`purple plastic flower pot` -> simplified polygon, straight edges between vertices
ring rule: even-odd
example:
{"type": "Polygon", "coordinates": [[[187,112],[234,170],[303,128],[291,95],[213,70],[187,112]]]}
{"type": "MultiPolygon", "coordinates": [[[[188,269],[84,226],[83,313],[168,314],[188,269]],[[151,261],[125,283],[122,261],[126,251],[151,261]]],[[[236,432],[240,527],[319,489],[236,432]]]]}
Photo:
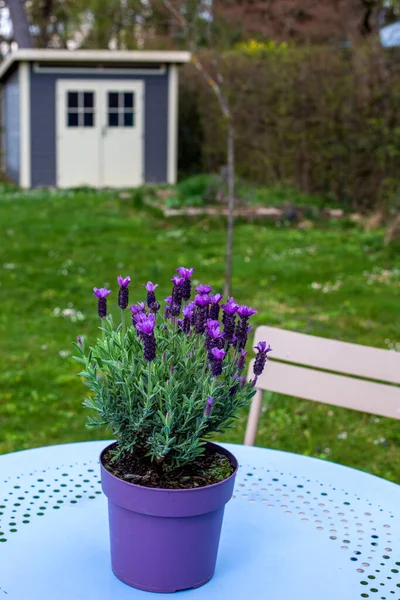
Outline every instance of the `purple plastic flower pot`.
{"type": "Polygon", "coordinates": [[[208,443],[208,447],[228,456],[235,469],[231,476],[223,481],[209,486],[190,489],[175,489],[148,488],[130,483],[116,477],[104,468],[102,461],[106,448],[100,456],[102,489],[108,499],[111,554],[112,569],[118,578],[129,585],[144,590],[156,592],[170,592],[199,587],[208,582],[214,573],[225,506],[232,496],[238,464],[236,458],[227,450],[213,443],[208,443]]]}

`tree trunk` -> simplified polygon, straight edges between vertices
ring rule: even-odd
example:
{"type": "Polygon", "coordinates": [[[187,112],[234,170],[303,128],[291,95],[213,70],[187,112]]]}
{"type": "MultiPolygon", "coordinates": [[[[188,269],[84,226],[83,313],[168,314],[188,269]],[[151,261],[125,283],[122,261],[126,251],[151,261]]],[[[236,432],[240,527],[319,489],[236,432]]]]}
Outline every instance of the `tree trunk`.
{"type": "Polygon", "coordinates": [[[21,0],[8,0],[8,6],[13,27],[13,40],[17,43],[19,48],[33,48],[33,41],[29,29],[27,18],[24,7],[21,0]]]}
{"type": "Polygon", "coordinates": [[[228,197],[228,216],[227,233],[226,256],[226,264],[225,277],[224,294],[227,298],[231,295],[232,283],[232,270],[233,248],[234,224],[235,185],[235,160],[234,137],[234,129],[231,117],[228,122],[227,139],[227,175],[228,197]]]}

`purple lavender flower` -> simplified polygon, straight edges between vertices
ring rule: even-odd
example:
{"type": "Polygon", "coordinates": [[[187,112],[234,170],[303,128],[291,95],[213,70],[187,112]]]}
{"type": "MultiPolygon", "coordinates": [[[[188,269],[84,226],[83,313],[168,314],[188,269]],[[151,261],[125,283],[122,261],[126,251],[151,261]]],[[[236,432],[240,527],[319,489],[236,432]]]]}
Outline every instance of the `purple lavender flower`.
{"type": "Polygon", "coordinates": [[[137,321],[137,329],[148,336],[154,332],[155,324],[155,316],[152,314],[149,315],[146,315],[141,318],[137,321]]]}
{"type": "Polygon", "coordinates": [[[220,326],[219,322],[214,320],[208,319],[206,325],[206,345],[210,362],[213,360],[212,351],[213,348],[221,348],[223,344],[222,340],[223,336],[220,326]]]}
{"type": "Polygon", "coordinates": [[[106,301],[107,296],[112,292],[106,288],[95,288],[97,287],[93,288],[94,292],[94,296],[98,298],[98,314],[100,318],[103,318],[107,316],[107,299],[106,301]]]}
{"type": "Polygon", "coordinates": [[[182,328],[185,334],[189,334],[190,332],[191,321],[195,311],[195,306],[194,302],[189,302],[188,305],[184,306],[182,310],[183,316],[184,316],[182,328]]]}
{"type": "Polygon", "coordinates": [[[272,350],[269,344],[267,347],[267,343],[264,341],[260,341],[254,348],[258,350],[259,352],[263,352],[267,353],[271,351],[273,351],[272,350]]]}
{"type": "Polygon", "coordinates": [[[180,277],[186,279],[190,279],[194,271],[194,268],[190,268],[180,267],[176,269],[180,277]]]}
{"type": "Polygon", "coordinates": [[[182,310],[183,316],[189,319],[191,319],[192,316],[195,310],[195,304],[194,302],[190,302],[185,306],[184,306],[182,310]]]}
{"type": "Polygon", "coordinates": [[[184,279],[182,286],[182,297],[184,301],[188,301],[191,296],[191,277],[195,269],[193,268],[178,267],[177,271],[180,277],[184,279]]]}
{"type": "Polygon", "coordinates": [[[83,343],[83,339],[82,336],[78,335],[77,337],[77,341],[78,347],[79,345],[82,349],[84,345],[83,343]]]}
{"type": "Polygon", "coordinates": [[[196,292],[201,295],[205,295],[210,293],[212,288],[211,287],[210,285],[202,284],[200,284],[200,285],[196,287],[196,292]]]}
{"type": "Polygon", "coordinates": [[[122,276],[118,276],[117,281],[119,286],[122,287],[128,287],[131,281],[131,278],[128,276],[124,278],[122,276]]]}
{"type": "Polygon", "coordinates": [[[218,294],[210,294],[209,297],[209,305],[210,303],[209,311],[209,315],[210,319],[217,320],[218,320],[219,316],[220,306],[219,308],[219,303],[222,299],[223,297],[222,295],[217,293],[218,294]]]}
{"type": "Polygon", "coordinates": [[[210,416],[214,399],[213,397],[208,397],[207,399],[206,406],[204,411],[204,415],[208,417],[210,416]]]}
{"type": "Polygon", "coordinates": [[[109,290],[106,288],[97,288],[95,287],[93,288],[94,292],[94,296],[95,296],[98,298],[106,298],[111,292],[111,290],[109,290]]]}
{"type": "Polygon", "coordinates": [[[267,358],[268,352],[272,351],[271,347],[264,341],[260,341],[255,347],[258,352],[253,367],[253,371],[256,376],[257,377],[261,375],[264,369],[267,358]]]}
{"type": "Polygon", "coordinates": [[[228,344],[233,343],[234,336],[235,332],[235,323],[236,319],[235,314],[239,306],[234,300],[233,298],[229,298],[227,303],[222,305],[223,313],[224,335],[224,339],[228,344]]]}
{"type": "Polygon", "coordinates": [[[138,302],[138,303],[130,307],[129,311],[130,310],[132,314],[132,316],[134,316],[140,313],[145,313],[145,303],[143,302],[138,302]]]}
{"type": "Polygon", "coordinates": [[[178,319],[177,322],[177,327],[178,333],[183,333],[184,331],[183,327],[184,323],[184,320],[182,319],[178,319]]]}
{"type": "Polygon", "coordinates": [[[155,314],[149,314],[151,315],[145,316],[136,323],[136,327],[138,331],[142,334],[142,338],[144,343],[144,357],[147,362],[150,362],[155,359],[156,355],[156,340],[154,335],[155,321],[155,314]]]}
{"type": "Polygon", "coordinates": [[[148,307],[150,308],[151,312],[155,313],[158,312],[158,311],[160,307],[156,300],[155,291],[158,286],[158,284],[154,284],[150,281],[148,281],[144,286],[147,291],[147,299],[146,299],[148,307]]]}
{"type": "Polygon", "coordinates": [[[250,316],[257,313],[257,311],[245,305],[242,305],[238,308],[237,313],[240,318],[240,320],[236,328],[235,334],[237,339],[236,345],[239,349],[243,349],[246,346],[249,329],[248,323],[250,316]]]}
{"type": "Polygon", "coordinates": [[[136,323],[142,318],[146,316],[145,308],[145,304],[139,302],[135,305],[131,306],[129,310],[131,311],[132,315],[132,323],[134,327],[136,327],[136,323]]]}
{"type": "Polygon", "coordinates": [[[239,308],[239,304],[235,302],[235,300],[231,297],[230,297],[227,302],[226,304],[222,305],[224,312],[230,315],[232,315],[236,313],[238,308],[239,308]]]}
{"type": "Polygon", "coordinates": [[[129,294],[128,287],[131,280],[129,276],[123,278],[122,276],[118,276],[117,281],[119,286],[120,286],[118,294],[118,304],[121,309],[124,310],[127,308],[129,301],[129,294]]]}
{"type": "Polygon", "coordinates": [[[202,295],[198,294],[200,295],[196,295],[194,301],[195,305],[199,307],[204,307],[208,306],[208,298],[206,295],[202,295]]]}
{"type": "Polygon", "coordinates": [[[258,311],[252,308],[245,305],[241,305],[237,310],[237,313],[241,319],[242,319],[246,318],[247,319],[251,316],[257,313],[258,311]]]}
{"type": "Polygon", "coordinates": [[[154,293],[156,289],[158,286],[158,284],[153,284],[152,282],[148,281],[144,286],[148,293],[154,293]]]}
{"type": "Polygon", "coordinates": [[[172,296],[168,296],[165,300],[166,305],[164,315],[165,318],[169,318],[171,316],[170,311],[172,300],[172,296]]]}
{"type": "Polygon", "coordinates": [[[206,328],[207,335],[214,339],[219,339],[223,337],[223,335],[220,328],[220,322],[216,320],[208,319],[206,323],[206,328]]]}
{"type": "Polygon", "coordinates": [[[213,376],[217,377],[218,376],[222,373],[223,365],[223,358],[225,357],[226,353],[223,349],[216,348],[214,347],[211,351],[211,368],[213,376]]]}
{"type": "Polygon", "coordinates": [[[182,277],[177,276],[179,275],[174,275],[171,280],[173,283],[172,297],[173,303],[174,303],[179,306],[179,311],[181,310],[180,309],[183,297],[183,285],[185,281],[186,280],[182,277]]]}
{"type": "Polygon", "coordinates": [[[196,295],[194,302],[197,307],[196,315],[195,320],[195,332],[199,334],[204,333],[206,320],[207,320],[208,300],[208,296],[204,295],[196,295]]]}
{"type": "Polygon", "coordinates": [[[239,373],[243,372],[245,366],[245,362],[246,358],[248,352],[241,349],[240,352],[240,354],[237,360],[237,368],[239,373]]]}

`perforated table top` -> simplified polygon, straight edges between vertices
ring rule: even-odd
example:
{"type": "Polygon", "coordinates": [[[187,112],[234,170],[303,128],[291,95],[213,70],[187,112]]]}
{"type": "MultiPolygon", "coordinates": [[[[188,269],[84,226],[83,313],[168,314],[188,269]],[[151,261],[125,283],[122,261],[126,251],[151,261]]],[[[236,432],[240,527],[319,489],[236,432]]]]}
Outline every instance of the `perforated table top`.
{"type": "MultiPolygon", "coordinates": [[[[302,600],[357,600],[361,598],[400,600],[400,486],[361,472],[316,459],[272,450],[231,445],[226,445],[238,458],[240,467],[233,499],[227,505],[215,576],[205,587],[178,593],[195,599],[302,600]]],[[[0,600],[73,600],[133,600],[166,595],[151,594],[128,587],[114,576],[110,569],[107,502],[101,491],[98,460],[99,452],[110,442],[104,441],[46,447],[0,456],[0,600]]]]}

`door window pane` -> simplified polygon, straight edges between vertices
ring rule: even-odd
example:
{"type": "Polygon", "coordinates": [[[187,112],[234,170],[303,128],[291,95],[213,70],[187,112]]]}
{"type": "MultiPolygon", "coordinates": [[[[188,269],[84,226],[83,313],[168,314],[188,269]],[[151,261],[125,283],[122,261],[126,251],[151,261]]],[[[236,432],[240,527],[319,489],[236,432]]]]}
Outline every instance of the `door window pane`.
{"type": "Polygon", "coordinates": [[[119,125],[119,113],[117,112],[109,112],[108,117],[108,126],[111,127],[118,127],[119,125]]]}
{"type": "Polygon", "coordinates": [[[124,126],[127,127],[133,127],[134,125],[134,116],[133,112],[125,112],[124,117],[124,126]]]}
{"type": "Polygon", "coordinates": [[[91,112],[85,112],[83,116],[83,123],[84,127],[93,127],[94,125],[94,114],[91,112]]]}
{"type": "Polygon", "coordinates": [[[109,92],[108,95],[108,107],[111,108],[116,108],[116,110],[119,106],[119,96],[118,92],[109,92]]]}
{"type": "Polygon", "coordinates": [[[84,101],[84,107],[85,109],[90,108],[94,109],[94,93],[92,92],[85,92],[83,93],[84,101]]]}
{"type": "Polygon", "coordinates": [[[67,104],[68,108],[78,108],[78,92],[68,92],[68,94],[67,99],[68,97],[67,104]]]}
{"type": "Polygon", "coordinates": [[[127,108],[133,108],[133,104],[134,94],[131,92],[125,92],[124,95],[124,107],[127,108]]]}
{"type": "Polygon", "coordinates": [[[67,127],[95,127],[95,93],[92,91],[67,91],[67,127]]]}
{"type": "Polygon", "coordinates": [[[67,124],[68,122],[68,127],[78,127],[78,118],[79,116],[77,112],[72,112],[68,113],[68,119],[67,124]]]}
{"type": "Polygon", "coordinates": [[[108,94],[108,127],[135,127],[135,114],[134,110],[135,104],[135,94],[131,91],[110,91],[108,94]]]}

